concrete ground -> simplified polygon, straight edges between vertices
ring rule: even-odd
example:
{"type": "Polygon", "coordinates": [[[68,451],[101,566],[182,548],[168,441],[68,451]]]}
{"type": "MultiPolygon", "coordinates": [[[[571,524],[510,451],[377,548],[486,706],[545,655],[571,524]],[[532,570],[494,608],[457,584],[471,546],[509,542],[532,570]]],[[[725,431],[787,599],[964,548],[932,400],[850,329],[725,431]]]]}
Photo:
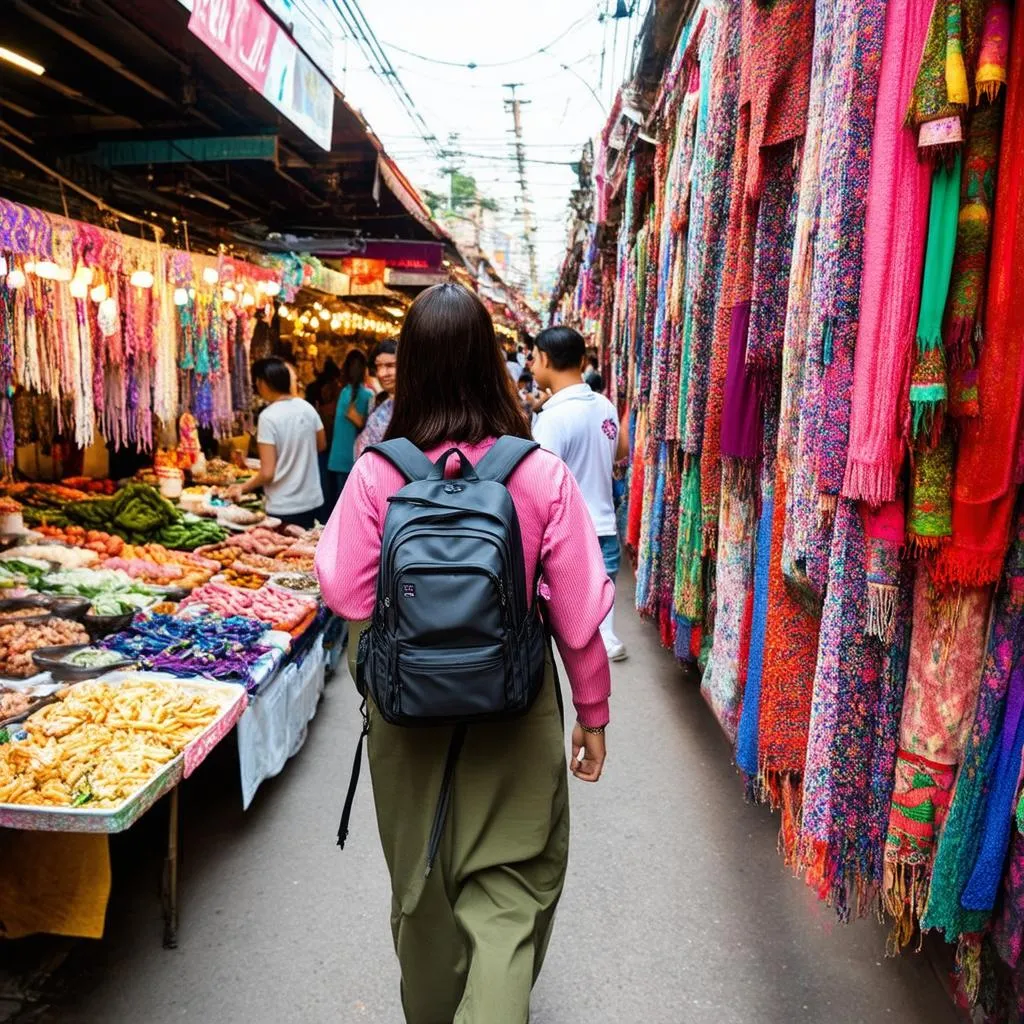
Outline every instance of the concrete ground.
{"type": "MultiPolygon", "coordinates": [[[[535,991],[533,1024],[876,1024],[954,1024],[955,1015],[928,960],[920,955],[884,959],[885,930],[874,921],[841,926],[805,885],[788,874],[776,852],[777,818],[746,802],[726,744],[694,683],[658,645],[654,630],[638,621],[621,586],[619,630],[630,651],[630,660],[613,667],[614,691],[609,763],[603,782],[593,787],[573,782],[573,841],[569,878],[547,963],[535,991]]],[[[388,883],[375,832],[368,779],[360,787],[348,849],[340,853],[333,842],[359,723],[355,693],[344,670],[328,689],[306,746],[280,777],[265,785],[248,813],[242,813],[229,745],[185,785],[180,949],[163,951],[158,888],[166,810],[157,807],[133,832],[114,841],[115,883],[105,940],[77,945],[57,978],[55,1004],[40,1019],[61,1024],[159,1024],[199,1020],[230,1024],[399,1024],[398,973],[390,946],[388,883]]]]}

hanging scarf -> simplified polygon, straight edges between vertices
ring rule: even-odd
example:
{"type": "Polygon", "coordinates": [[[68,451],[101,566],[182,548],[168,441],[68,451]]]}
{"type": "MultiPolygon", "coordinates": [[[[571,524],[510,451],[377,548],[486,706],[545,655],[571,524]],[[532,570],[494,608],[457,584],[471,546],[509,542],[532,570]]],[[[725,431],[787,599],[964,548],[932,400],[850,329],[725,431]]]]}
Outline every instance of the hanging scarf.
{"type": "Polygon", "coordinates": [[[976,99],[979,103],[983,98],[993,103],[1007,82],[1008,50],[1010,37],[1011,13],[1007,0],[990,0],[986,11],[975,80],[976,99]]]}
{"type": "Polygon", "coordinates": [[[1002,726],[1010,678],[1024,656],[1024,512],[1022,508],[1015,515],[1015,538],[1007,557],[1002,584],[996,594],[993,617],[974,718],[950,808],[936,851],[927,903],[921,923],[922,929],[937,928],[943,931],[950,942],[959,934],[979,931],[987,918],[987,914],[968,912],[961,904],[961,895],[970,878],[980,848],[987,799],[998,754],[997,742],[1002,726]]]}
{"type": "Polygon", "coordinates": [[[890,942],[894,952],[908,943],[925,904],[936,837],[941,830],[949,805],[957,765],[961,759],[975,710],[984,657],[991,593],[990,588],[971,588],[950,597],[937,592],[926,568],[920,565],[915,583],[913,632],[901,724],[895,786],[886,844],[886,872],[882,901],[895,922],[890,942]]]}
{"type": "Polygon", "coordinates": [[[862,503],[860,509],[864,525],[866,552],[866,576],[868,607],[866,632],[887,642],[891,642],[900,593],[901,568],[900,558],[905,539],[904,509],[902,500],[894,500],[874,509],[862,503]]]}
{"type": "Polygon", "coordinates": [[[682,479],[680,462],[675,445],[668,443],[665,469],[666,475],[664,491],[657,573],[657,609],[660,621],[671,626],[675,612],[675,577],[679,519],[678,510],[680,506],[682,479]]]}
{"type": "Polygon", "coordinates": [[[750,129],[745,191],[748,198],[756,201],[762,197],[767,180],[768,149],[801,137],[805,131],[809,99],[814,35],[814,5],[806,0],[778,0],[768,5],[755,0],[745,0],[743,12],[743,60],[740,104],[750,106],[750,129]]]}
{"type": "Polygon", "coordinates": [[[768,609],[768,596],[772,531],[774,516],[774,487],[770,486],[762,493],[761,512],[756,532],[750,651],[736,746],[736,764],[748,779],[748,786],[756,784],[760,762],[758,743],[758,724],[761,697],[768,609]]]}
{"type": "MultiPolygon", "coordinates": [[[[1024,331],[1020,330],[1018,305],[1024,290],[1024,165],[1019,158],[1019,145],[1007,144],[1001,154],[986,308],[985,343],[979,358],[980,415],[963,428],[958,458],[954,494],[952,543],[944,548],[936,571],[944,581],[978,585],[996,580],[1007,545],[1014,501],[1013,484],[1024,394],[1019,382],[1024,378],[1024,331]]],[[[1024,139],[1024,16],[1015,19],[1004,131],[1007,141],[1024,139]]]]}
{"type": "Polygon", "coordinates": [[[943,156],[963,141],[961,115],[970,103],[968,68],[974,66],[980,45],[984,16],[984,0],[936,0],[932,12],[926,40],[906,114],[906,122],[918,131],[922,153],[943,156]]]}
{"type": "Polygon", "coordinates": [[[936,548],[952,534],[952,497],[954,454],[953,440],[949,432],[944,430],[934,448],[921,441],[917,447],[914,456],[907,526],[908,539],[912,546],[921,551],[928,551],[936,548]]]}
{"type": "Polygon", "coordinates": [[[742,293],[744,278],[749,282],[749,275],[741,271],[741,233],[746,205],[743,193],[749,124],[749,108],[744,108],[740,114],[732,170],[728,225],[725,241],[725,260],[721,292],[716,311],[701,456],[701,488],[705,551],[713,551],[718,531],[718,518],[722,487],[721,442],[724,400],[737,289],[742,293]]]}
{"type": "Polygon", "coordinates": [[[701,691],[731,743],[736,739],[744,685],[743,662],[749,643],[748,599],[751,592],[753,574],[752,559],[752,545],[756,525],[753,500],[751,496],[742,497],[729,487],[723,487],[716,568],[716,606],[712,649],[702,678],[701,691]]]}
{"type": "Polygon", "coordinates": [[[945,320],[945,340],[953,370],[951,382],[950,411],[955,417],[968,418],[979,415],[976,363],[980,347],[982,300],[984,292],[996,188],[996,176],[1003,103],[995,101],[973,109],[969,119],[963,171],[955,253],[945,320]]]}
{"type": "Polygon", "coordinates": [[[785,515],[785,476],[779,465],[775,483],[772,522],[763,664],[757,722],[758,738],[757,742],[759,787],[770,804],[782,809],[780,840],[786,863],[795,863],[802,789],[801,779],[805,762],[818,641],[819,621],[789,589],[783,576],[781,562],[785,515]]]}
{"type": "Polygon", "coordinates": [[[799,583],[808,599],[820,603],[826,585],[836,499],[841,489],[847,461],[855,343],[860,315],[860,291],[871,153],[888,0],[842,0],[835,12],[834,53],[826,87],[820,160],[820,202],[809,315],[803,392],[800,407],[798,465],[791,490],[793,524],[787,528],[784,564],[787,577],[799,583]]]}
{"type": "Polygon", "coordinates": [[[837,506],[826,595],[823,609],[805,768],[803,810],[799,843],[800,864],[821,897],[831,902],[842,919],[866,912],[882,879],[883,841],[889,814],[895,766],[895,754],[909,642],[909,588],[903,585],[894,643],[887,648],[867,635],[866,552],[863,524],[855,503],[841,498],[837,506]]]}
{"type": "Polygon", "coordinates": [[[958,151],[952,164],[936,166],[933,175],[928,230],[917,332],[916,359],[910,387],[910,399],[912,415],[912,433],[915,438],[923,436],[936,437],[947,399],[946,358],[942,344],[942,321],[949,289],[957,232],[961,179],[961,155],[958,151]]]}
{"type": "Polygon", "coordinates": [[[702,621],[704,612],[703,543],[699,461],[691,457],[684,464],[679,505],[674,601],[677,614],[694,623],[702,621]]]}
{"type": "Polygon", "coordinates": [[[931,8],[928,0],[891,0],[888,7],[871,161],[862,286],[861,313],[856,342],[849,452],[842,494],[878,505],[894,499],[907,425],[907,389],[909,384],[911,347],[917,320],[919,290],[927,227],[930,167],[918,161],[913,133],[901,126],[912,87],[917,55],[922,51],[931,8]]]}
{"type": "Polygon", "coordinates": [[[724,11],[716,16],[716,41],[712,69],[707,150],[702,175],[704,190],[701,235],[696,241],[696,260],[692,254],[688,262],[693,291],[688,300],[686,331],[690,340],[686,400],[680,403],[680,435],[683,451],[699,457],[702,452],[710,389],[710,382],[718,309],[720,302],[727,247],[721,244],[730,223],[732,174],[738,119],[740,29],[742,0],[728,0],[723,5],[724,11]]]}

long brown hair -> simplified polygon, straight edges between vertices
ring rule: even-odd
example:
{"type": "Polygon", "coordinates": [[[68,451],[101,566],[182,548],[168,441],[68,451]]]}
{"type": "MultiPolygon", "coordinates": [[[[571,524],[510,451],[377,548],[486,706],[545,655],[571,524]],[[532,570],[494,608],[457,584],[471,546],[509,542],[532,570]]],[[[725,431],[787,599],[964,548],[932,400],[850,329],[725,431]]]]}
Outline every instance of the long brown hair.
{"type": "Polygon", "coordinates": [[[424,450],[448,441],[475,444],[489,437],[512,435],[530,439],[530,431],[496,338],[490,315],[478,297],[460,284],[448,283],[431,286],[414,301],[405,318],[400,337],[394,410],[386,438],[405,437],[424,450]]]}

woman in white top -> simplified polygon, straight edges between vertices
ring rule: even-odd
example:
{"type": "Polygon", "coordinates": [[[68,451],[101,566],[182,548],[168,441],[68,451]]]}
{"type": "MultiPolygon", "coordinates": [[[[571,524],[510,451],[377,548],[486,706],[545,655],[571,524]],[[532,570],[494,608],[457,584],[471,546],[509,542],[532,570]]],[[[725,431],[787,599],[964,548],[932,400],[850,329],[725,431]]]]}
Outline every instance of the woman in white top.
{"type": "Polygon", "coordinates": [[[252,367],[254,387],[266,406],[259,418],[257,436],[260,470],[248,481],[229,490],[233,499],[262,487],[265,493],[267,514],[307,529],[314,525],[316,513],[323,503],[317,455],[326,449],[326,435],[320,416],[310,404],[292,394],[292,383],[288,365],[277,357],[258,360],[252,367]]]}

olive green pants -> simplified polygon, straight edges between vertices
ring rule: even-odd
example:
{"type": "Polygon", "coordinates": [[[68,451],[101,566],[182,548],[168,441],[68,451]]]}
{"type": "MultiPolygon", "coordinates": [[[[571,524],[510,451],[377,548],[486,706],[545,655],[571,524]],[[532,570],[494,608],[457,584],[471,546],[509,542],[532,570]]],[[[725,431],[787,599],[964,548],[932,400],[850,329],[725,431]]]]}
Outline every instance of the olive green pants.
{"type": "MultiPolygon", "coordinates": [[[[562,719],[556,698],[554,672],[549,662],[544,689],[530,712],[518,721],[470,726],[457,766],[447,824],[432,874],[425,878],[426,852],[452,728],[415,729],[389,726],[370,703],[369,759],[379,831],[392,882],[392,930],[402,976],[402,998],[407,1024],[527,1024],[530,993],[543,962],[565,876],[569,841],[569,808],[562,719]]],[[[365,623],[352,624],[350,631],[350,668],[359,635],[365,623]]]]}

